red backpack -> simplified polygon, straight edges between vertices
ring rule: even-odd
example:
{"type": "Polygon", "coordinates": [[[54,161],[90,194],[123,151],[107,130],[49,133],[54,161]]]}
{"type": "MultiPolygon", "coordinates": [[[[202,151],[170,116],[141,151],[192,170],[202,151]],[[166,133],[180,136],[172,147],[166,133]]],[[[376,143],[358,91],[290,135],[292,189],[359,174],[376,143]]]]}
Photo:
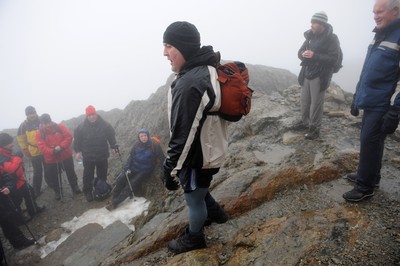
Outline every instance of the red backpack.
{"type": "Polygon", "coordinates": [[[248,87],[249,79],[248,69],[244,63],[237,61],[224,64],[220,64],[220,53],[216,52],[217,60],[217,66],[218,80],[220,84],[221,92],[221,105],[219,110],[217,113],[220,117],[228,121],[235,122],[239,121],[243,115],[247,115],[251,109],[251,103],[253,90],[248,87]]]}

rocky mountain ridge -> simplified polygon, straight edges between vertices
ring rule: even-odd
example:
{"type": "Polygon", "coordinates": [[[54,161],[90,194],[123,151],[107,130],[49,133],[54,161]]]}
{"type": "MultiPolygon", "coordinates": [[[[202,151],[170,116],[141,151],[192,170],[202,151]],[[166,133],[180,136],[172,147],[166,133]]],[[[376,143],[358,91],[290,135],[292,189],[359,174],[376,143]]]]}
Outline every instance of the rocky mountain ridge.
{"type": "MultiPolygon", "coordinates": [[[[229,125],[229,153],[224,165],[214,179],[210,191],[231,217],[226,224],[213,224],[205,229],[208,248],[173,256],[167,252],[166,245],[169,240],[178,236],[187,225],[187,212],[181,191],[169,192],[164,189],[158,177],[154,177],[141,189],[141,194],[151,202],[148,212],[132,221],[137,230],[97,257],[91,258],[91,265],[395,265],[400,263],[400,212],[398,208],[400,199],[399,157],[398,148],[399,132],[387,138],[382,174],[384,178],[375,196],[369,200],[358,204],[348,204],[341,198],[342,193],[350,189],[351,185],[341,177],[357,168],[361,117],[352,117],[348,111],[352,96],[333,83],[327,91],[320,139],[312,141],[304,139],[304,132],[291,130],[291,124],[298,118],[300,90],[296,76],[288,71],[264,66],[248,65],[251,78],[250,87],[255,90],[251,113],[240,121],[229,125]]],[[[145,101],[132,101],[120,114],[114,125],[123,155],[127,153],[139,128],[146,127],[165,144],[168,139],[166,108],[166,91],[174,76],[170,76],[166,83],[145,101]]],[[[110,163],[110,177],[120,168],[118,158],[111,158],[110,163]]],[[[56,265],[49,255],[46,264],[39,260],[37,265],[56,265]]],[[[73,254],[64,261],[66,265],[73,265],[73,254]]],[[[92,245],[88,242],[82,246],[81,255],[92,245]]]]}

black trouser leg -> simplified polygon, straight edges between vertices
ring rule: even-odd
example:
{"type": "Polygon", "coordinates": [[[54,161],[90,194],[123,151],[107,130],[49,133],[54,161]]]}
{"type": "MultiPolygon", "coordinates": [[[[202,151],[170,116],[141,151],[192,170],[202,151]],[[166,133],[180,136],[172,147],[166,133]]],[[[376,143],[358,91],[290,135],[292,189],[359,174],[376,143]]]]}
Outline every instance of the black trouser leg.
{"type": "MultiPolygon", "coordinates": [[[[33,157],[32,156],[31,160],[33,171],[33,177],[32,184],[34,192],[36,196],[40,194],[42,184],[44,163],[43,160],[43,156],[41,155],[33,157]]],[[[47,182],[46,180],[47,185],[49,185],[47,182]]]]}

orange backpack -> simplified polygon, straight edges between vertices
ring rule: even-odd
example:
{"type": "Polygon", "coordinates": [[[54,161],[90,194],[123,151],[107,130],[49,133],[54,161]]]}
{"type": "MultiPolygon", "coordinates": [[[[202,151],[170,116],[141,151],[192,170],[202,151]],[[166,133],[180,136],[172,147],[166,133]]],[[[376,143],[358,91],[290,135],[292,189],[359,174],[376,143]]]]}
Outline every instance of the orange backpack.
{"type": "Polygon", "coordinates": [[[221,105],[219,111],[215,113],[227,121],[235,122],[239,121],[243,115],[247,115],[251,109],[251,103],[253,90],[248,87],[249,79],[248,69],[244,63],[237,61],[224,64],[220,64],[220,53],[216,52],[217,60],[217,66],[218,80],[220,84],[221,92],[221,105]]]}

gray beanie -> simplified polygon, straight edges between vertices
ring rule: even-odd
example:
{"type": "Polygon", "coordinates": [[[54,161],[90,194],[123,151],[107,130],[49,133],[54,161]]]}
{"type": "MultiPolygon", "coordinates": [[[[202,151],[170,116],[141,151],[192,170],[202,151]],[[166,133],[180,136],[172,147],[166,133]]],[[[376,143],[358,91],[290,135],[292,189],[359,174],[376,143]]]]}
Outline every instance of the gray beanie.
{"type": "Polygon", "coordinates": [[[316,13],[312,16],[311,21],[312,23],[316,23],[325,24],[328,22],[328,18],[327,14],[323,11],[321,11],[316,13]]]}
{"type": "Polygon", "coordinates": [[[171,45],[178,49],[186,60],[190,58],[200,50],[201,43],[200,42],[200,35],[196,27],[192,24],[188,22],[184,21],[177,21],[168,26],[164,33],[163,38],[163,42],[171,45]]]}

